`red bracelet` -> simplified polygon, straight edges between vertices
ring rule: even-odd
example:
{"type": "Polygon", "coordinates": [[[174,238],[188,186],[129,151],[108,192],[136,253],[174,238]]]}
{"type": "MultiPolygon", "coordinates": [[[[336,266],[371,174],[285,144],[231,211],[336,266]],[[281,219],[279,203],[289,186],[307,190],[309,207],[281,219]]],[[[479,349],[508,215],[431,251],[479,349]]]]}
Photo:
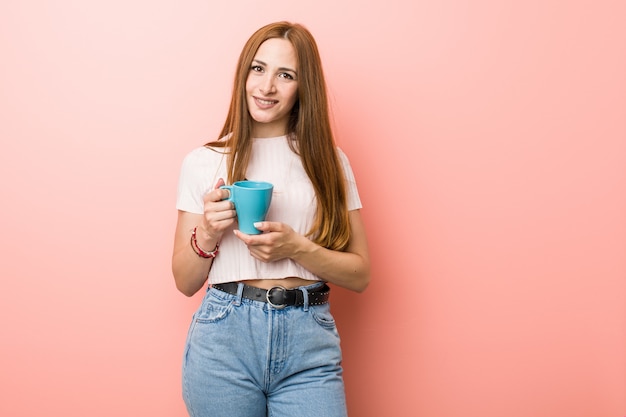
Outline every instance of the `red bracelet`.
{"type": "Polygon", "coordinates": [[[190,244],[195,253],[200,257],[207,259],[212,259],[216,257],[219,252],[219,243],[217,243],[215,249],[210,252],[206,252],[199,247],[197,243],[196,233],[197,225],[192,231],[190,244]]]}

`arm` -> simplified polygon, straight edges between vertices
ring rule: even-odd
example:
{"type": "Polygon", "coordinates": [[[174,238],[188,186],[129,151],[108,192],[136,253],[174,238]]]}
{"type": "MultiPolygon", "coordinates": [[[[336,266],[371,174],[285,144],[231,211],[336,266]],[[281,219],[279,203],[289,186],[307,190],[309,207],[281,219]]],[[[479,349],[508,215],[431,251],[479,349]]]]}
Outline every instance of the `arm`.
{"type": "Polygon", "coordinates": [[[365,230],[359,210],[354,210],[349,212],[351,228],[351,236],[349,245],[346,251],[333,251],[320,246],[304,236],[298,234],[286,224],[275,222],[263,222],[254,226],[265,233],[258,235],[248,235],[235,230],[235,233],[248,247],[252,256],[264,262],[270,262],[286,258],[290,258],[308,270],[325,280],[337,285],[354,291],[361,292],[368,286],[370,278],[370,264],[365,230]]]}
{"type": "Polygon", "coordinates": [[[197,245],[205,251],[212,251],[220,240],[224,230],[234,222],[235,212],[231,202],[221,200],[228,197],[228,191],[218,188],[225,183],[220,179],[213,190],[204,196],[204,214],[196,214],[182,211],[178,211],[178,218],[176,227],[172,260],[172,269],[177,289],[186,295],[191,296],[201,289],[207,279],[213,259],[202,258],[195,253],[190,244],[192,230],[197,226],[197,245]]]}

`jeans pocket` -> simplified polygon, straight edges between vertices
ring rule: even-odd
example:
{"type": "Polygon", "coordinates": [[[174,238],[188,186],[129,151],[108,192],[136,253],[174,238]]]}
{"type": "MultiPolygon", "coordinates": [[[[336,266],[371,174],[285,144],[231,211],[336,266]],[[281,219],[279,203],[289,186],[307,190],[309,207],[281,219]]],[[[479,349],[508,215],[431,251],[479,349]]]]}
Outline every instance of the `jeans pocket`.
{"type": "Polygon", "coordinates": [[[234,307],[234,300],[231,298],[223,298],[216,295],[213,291],[209,290],[203,301],[201,308],[196,314],[195,321],[197,323],[214,323],[222,320],[227,317],[234,307]]]}
{"type": "Polygon", "coordinates": [[[330,311],[330,305],[328,303],[320,305],[309,307],[309,311],[312,316],[317,323],[322,327],[328,329],[334,329],[336,326],[335,320],[330,311]]]}

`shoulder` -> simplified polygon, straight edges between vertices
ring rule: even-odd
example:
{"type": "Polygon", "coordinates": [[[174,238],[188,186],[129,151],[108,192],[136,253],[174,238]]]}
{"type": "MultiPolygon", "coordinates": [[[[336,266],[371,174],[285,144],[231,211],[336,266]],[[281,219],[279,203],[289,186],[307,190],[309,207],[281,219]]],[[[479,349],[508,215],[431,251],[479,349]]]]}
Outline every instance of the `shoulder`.
{"type": "Polygon", "coordinates": [[[192,150],[184,157],[181,168],[180,175],[181,184],[190,184],[194,183],[201,184],[204,188],[207,181],[214,181],[219,177],[225,175],[226,157],[226,148],[214,148],[202,146],[192,150]]]}
{"type": "Polygon", "coordinates": [[[184,158],[184,164],[189,165],[195,165],[197,164],[204,165],[213,161],[219,161],[226,155],[227,151],[225,148],[215,148],[213,147],[201,146],[190,151],[184,158]]]}
{"type": "Polygon", "coordinates": [[[202,146],[191,150],[184,158],[182,164],[182,171],[188,173],[196,173],[200,175],[205,175],[208,173],[214,172],[224,165],[226,160],[226,154],[227,150],[224,148],[217,148],[202,146]]]}
{"type": "Polygon", "coordinates": [[[350,165],[349,160],[346,154],[341,148],[337,146],[336,149],[337,154],[340,162],[341,162],[341,164],[345,166],[349,166],[350,165]]]}

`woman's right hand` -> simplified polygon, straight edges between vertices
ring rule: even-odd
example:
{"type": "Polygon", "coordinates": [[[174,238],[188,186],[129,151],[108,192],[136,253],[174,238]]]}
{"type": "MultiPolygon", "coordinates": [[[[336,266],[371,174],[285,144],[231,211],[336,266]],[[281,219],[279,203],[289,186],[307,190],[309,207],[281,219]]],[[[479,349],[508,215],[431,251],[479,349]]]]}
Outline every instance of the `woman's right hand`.
{"type": "Polygon", "coordinates": [[[225,184],[221,178],[212,190],[204,195],[204,214],[197,214],[178,210],[178,216],[175,234],[174,249],[172,257],[172,269],[177,288],[185,295],[190,296],[194,294],[203,286],[206,281],[213,259],[200,257],[191,245],[191,233],[196,228],[196,245],[205,252],[212,252],[220,240],[225,230],[235,222],[236,214],[233,203],[225,199],[229,194],[228,190],[218,188],[225,184]]]}
{"type": "Polygon", "coordinates": [[[204,249],[201,242],[211,243],[213,248],[219,242],[225,230],[234,223],[236,216],[236,211],[232,202],[224,199],[229,198],[229,190],[220,188],[225,184],[224,180],[220,178],[213,189],[204,195],[204,212],[202,220],[198,226],[197,233],[198,244],[204,249]]]}

